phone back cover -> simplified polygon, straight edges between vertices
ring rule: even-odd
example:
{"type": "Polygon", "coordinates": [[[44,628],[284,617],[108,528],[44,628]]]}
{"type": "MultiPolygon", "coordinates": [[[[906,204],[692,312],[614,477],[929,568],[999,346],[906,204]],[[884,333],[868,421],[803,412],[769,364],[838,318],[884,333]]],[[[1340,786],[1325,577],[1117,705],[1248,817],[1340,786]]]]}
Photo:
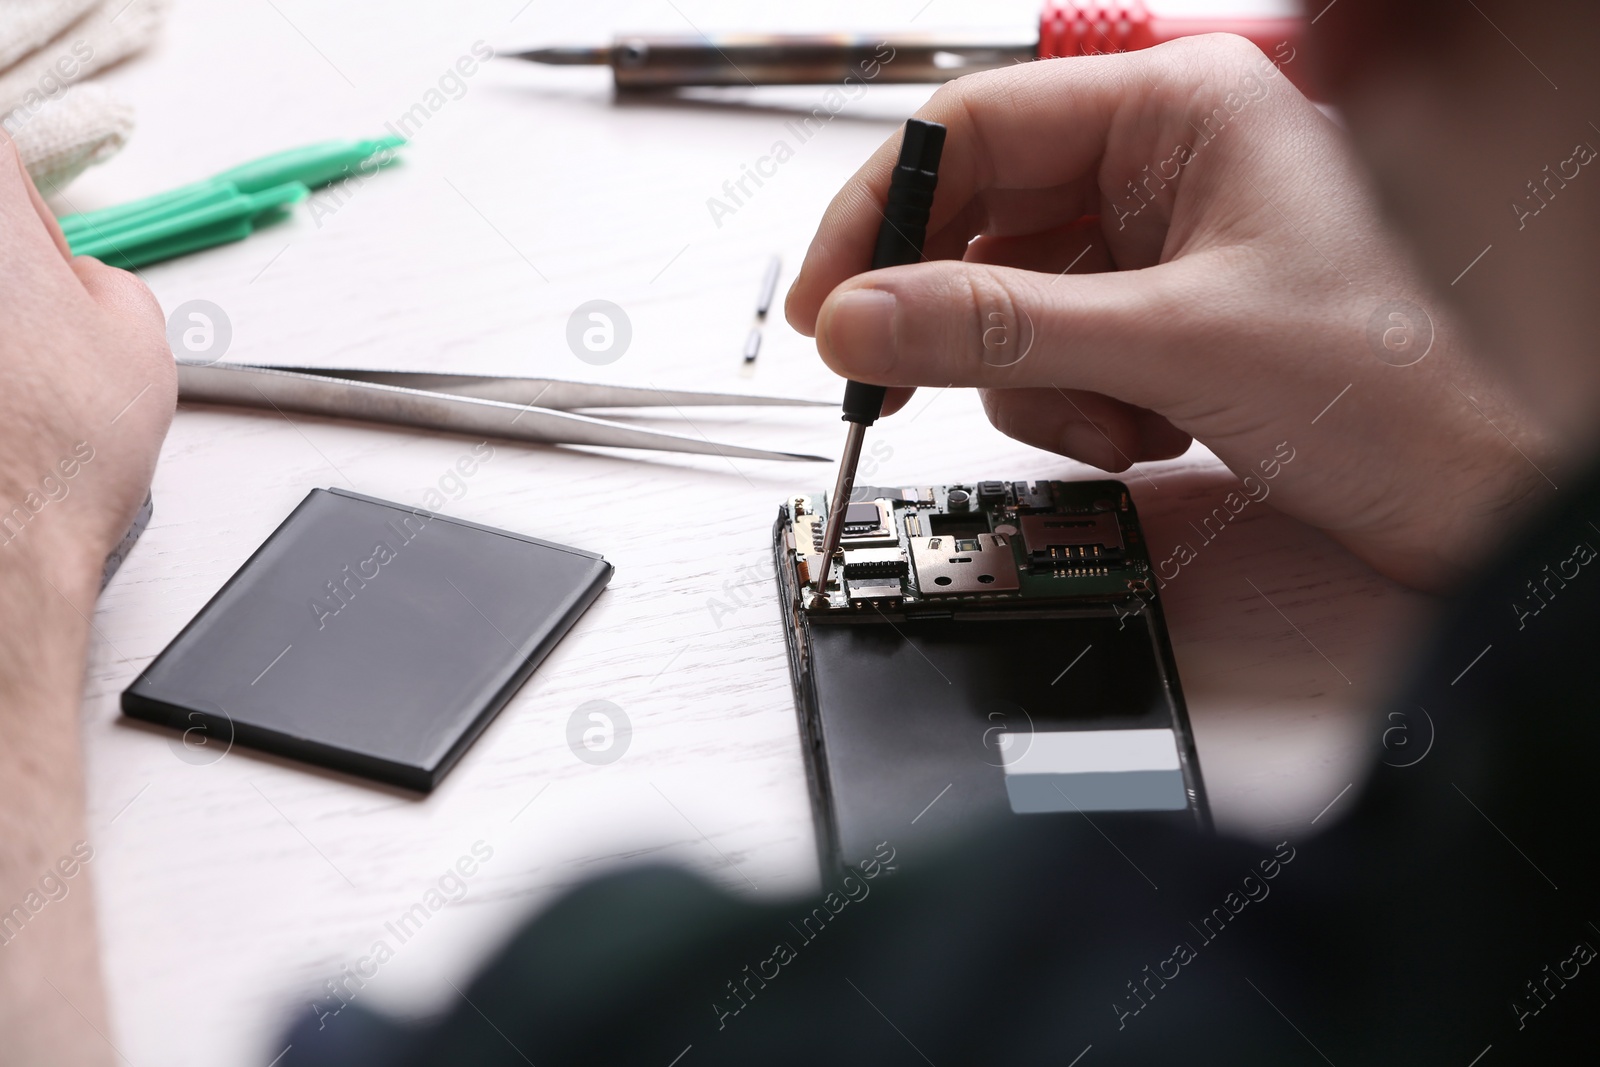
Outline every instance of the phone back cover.
{"type": "MultiPolygon", "coordinates": [[[[1074,819],[1128,807],[1107,796],[1095,805],[1086,794],[1089,784],[1127,783],[1138,774],[1078,775],[1066,790],[1050,789],[1054,804],[1020,815],[1005,766],[1007,753],[1032,751],[1031,763],[1041,762],[1046,741],[1069,734],[1169,733],[1168,747],[1176,746],[1171,803],[1132,803],[1146,819],[1200,827],[1210,824],[1199,766],[1158,602],[1126,626],[1111,607],[1026,611],[1014,617],[819,624],[792,611],[797,593],[785,556],[784,519],[781,512],[773,533],[779,592],[818,832],[819,855],[826,868],[863,861],[884,844],[917,852],[992,822],[1010,819],[1074,819]]],[[[1043,775],[1046,784],[1068,782],[1066,777],[1043,775]]]]}

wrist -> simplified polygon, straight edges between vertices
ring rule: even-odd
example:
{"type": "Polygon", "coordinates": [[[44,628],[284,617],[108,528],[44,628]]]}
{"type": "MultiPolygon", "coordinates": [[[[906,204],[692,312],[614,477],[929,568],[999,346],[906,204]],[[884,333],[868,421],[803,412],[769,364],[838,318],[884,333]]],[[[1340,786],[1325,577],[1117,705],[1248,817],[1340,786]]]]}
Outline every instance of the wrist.
{"type": "Polygon", "coordinates": [[[36,585],[87,615],[92,610],[104,565],[105,550],[81,528],[83,524],[66,520],[69,502],[33,508],[27,499],[0,512],[0,574],[7,585],[36,585]]]}
{"type": "Polygon", "coordinates": [[[81,678],[85,646],[103,564],[96,560],[94,549],[83,538],[35,536],[46,531],[26,530],[19,536],[0,525],[0,625],[8,636],[0,645],[0,691],[9,707],[34,706],[52,699],[68,688],[75,692],[81,678]]]}
{"type": "Polygon", "coordinates": [[[1442,463],[1431,466],[1420,463],[1415,468],[1421,481],[1408,490],[1394,489],[1394,496],[1405,501],[1403,514],[1391,514],[1366,527],[1331,533],[1381,573],[1403,584],[1431,592],[1449,592],[1481,566],[1486,556],[1514,534],[1553,488],[1545,473],[1555,460],[1542,441],[1526,429],[1520,432],[1506,420],[1509,437],[1483,425],[1484,434],[1457,440],[1457,449],[1442,463]]]}
{"type": "Polygon", "coordinates": [[[1485,558],[1516,533],[1555,488],[1546,475],[1555,458],[1529,436],[1514,446],[1508,438],[1497,441],[1492,455],[1475,471],[1469,471],[1461,478],[1461,490],[1454,500],[1440,500],[1433,514],[1435,556],[1440,574],[1452,586],[1481,566],[1485,558]]]}

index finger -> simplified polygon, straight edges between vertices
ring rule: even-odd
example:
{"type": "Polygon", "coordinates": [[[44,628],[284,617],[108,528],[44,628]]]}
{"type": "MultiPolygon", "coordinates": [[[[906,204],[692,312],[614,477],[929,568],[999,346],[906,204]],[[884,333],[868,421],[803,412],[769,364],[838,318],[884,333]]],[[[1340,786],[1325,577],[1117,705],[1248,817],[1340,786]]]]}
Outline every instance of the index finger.
{"type": "MultiPolygon", "coordinates": [[[[1134,69],[1140,58],[1123,55],[1044,61],[967,76],[941,88],[915,116],[949,127],[928,229],[930,257],[935,258],[957,222],[956,258],[969,237],[998,221],[1003,229],[1050,228],[1099,211],[1100,197],[1096,172],[1118,111],[1143,82],[1134,69]],[[1029,197],[1024,219],[994,219],[995,207],[983,194],[993,190],[1056,190],[1052,198],[1029,197]]],[[[798,331],[812,336],[823,299],[840,283],[867,270],[901,137],[899,132],[876,151],[837,194],[826,211],[786,301],[786,316],[798,331]]]]}
{"type": "MultiPolygon", "coordinates": [[[[968,241],[980,234],[1036,234],[1104,211],[1143,166],[1196,135],[1187,123],[1186,105],[1198,89],[1218,76],[1220,62],[1237,61],[1243,69],[1262,54],[1242,38],[1210,37],[1184,39],[1132,53],[1052,59],[974,74],[946,84],[917,113],[918,118],[950,126],[927,232],[928,259],[960,259],[968,241]]],[[[867,160],[828,206],[784,307],[794,329],[813,337],[821,303],[840,283],[867,270],[901,137],[897,133],[867,160]]],[[[1167,220],[1156,210],[1125,218],[1106,236],[1114,259],[1124,265],[1152,266],[1162,258],[1167,220]]]]}

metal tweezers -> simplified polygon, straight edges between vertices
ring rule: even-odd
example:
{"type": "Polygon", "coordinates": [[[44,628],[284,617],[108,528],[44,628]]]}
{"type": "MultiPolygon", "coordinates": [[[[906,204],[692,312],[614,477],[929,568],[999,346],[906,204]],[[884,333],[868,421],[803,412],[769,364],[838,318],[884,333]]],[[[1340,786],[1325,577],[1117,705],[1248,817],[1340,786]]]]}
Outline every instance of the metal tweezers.
{"type": "Polygon", "coordinates": [[[323,368],[187,363],[178,360],[179,399],[191,402],[247,406],[385,423],[534,442],[650,449],[744,458],[827,462],[825,457],[732,445],[573,413],[573,409],[666,406],[833,406],[824,401],[584,383],[554,379],[323,368]]]}

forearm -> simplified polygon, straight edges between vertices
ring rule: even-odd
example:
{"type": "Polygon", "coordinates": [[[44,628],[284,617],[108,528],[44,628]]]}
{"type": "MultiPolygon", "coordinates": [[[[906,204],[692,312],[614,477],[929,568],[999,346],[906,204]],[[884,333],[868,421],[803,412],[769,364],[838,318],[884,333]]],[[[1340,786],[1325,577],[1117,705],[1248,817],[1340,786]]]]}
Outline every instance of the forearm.
{"type": "Polygon", "coordinates": [[[0,129],[0,293],[5,293],[0,341],[0,725],[0,1062],[24,1064],[99,1064],[112,1062],[86,861],[94,856],[85,821],[78,720],[90,622],[104,556],[124,533],[146,491],[175,400],[175,369],[159,303],[139,279],[87,257],[73,257],[51,211],[31,184],[9,139],[0,129]]]}
{"type": "Polygon", "coordinates": [[[97,575],[86,552],[66,552],[46,540],[54,532],[36,521],[23,531],[0,530],[0,787],[0,981],[0,1034],[4,1034],[2,1060],[22,1064],[98,1064],[112,1062],[98,960],[93,903],[85,864],[94,852],[86,830],[78,721],[85,657],[97,575]]]}

